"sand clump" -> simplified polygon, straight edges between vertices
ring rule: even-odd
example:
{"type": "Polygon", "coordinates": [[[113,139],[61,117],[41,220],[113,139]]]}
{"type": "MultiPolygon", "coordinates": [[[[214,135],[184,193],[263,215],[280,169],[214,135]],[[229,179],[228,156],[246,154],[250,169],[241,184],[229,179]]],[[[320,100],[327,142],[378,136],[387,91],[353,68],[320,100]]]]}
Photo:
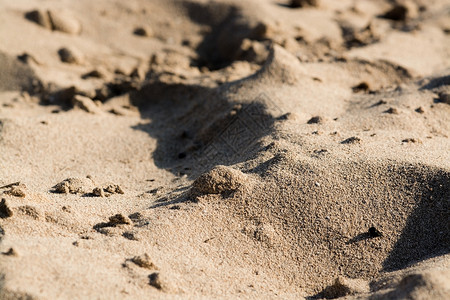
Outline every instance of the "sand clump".
{"type": "Polygon", "coordinates": [[[80,22],[68,12],[64,11],[56,10],[49,10],[45,11],[41,10],[33,10],[25,14],[25,17],[29,20],[36,23],[41,26],[49,30],[54,30],[59,31],[70,34],[76,35],[80,34],[82,27],[80,22]]]}
{"type": "Polygon", "coordinates": [[[342,297],[354,295],[367,293],[370,291],[369,284],[367,281],[359,279],[354,279],[346,278],[341,276],[336,278],[335,282],[330,286],[326,288],[323,292],[324,297],[328,299],[334,299],[342,297]]]}
{"type": "Polygon", "coordinates": [[[36,207],[29,205],[25,205],[17,207],[17,211],[19,214],[33,218],[34,220],[38,220],[40,219],[42,214],[41,213],[36,207]]]}
{"type": "Polygon", "coordinates": [[[117,214],[115,215],[110,217],[109,219],[109,223],[111,226],[120,225],[126,225],[131,224],[131,220],[127,217],[121,214],[117,214]]]}
{"type": "Polygon", "coordinates": [[[216,166],[211,170],[201,175],[193,182],[192,189],[192,193],[201,195],[206,194],[218,194],[231,192],[236,190],[240,187],[248,182],[248,180],[244,174],[238,170],[233,169],[229,167],[223,166],[216,166]]]}
{"type": "Polygon", "coordinates": [[[326,122],[326,119],[324,117],[320,116],[315,116],[313,117],[307,121],[307,124],[322,124],[326,122]]]}
{"type": "Polygon", "coordinates": [[[361,138],[354,136],[355,137],[350,137],[342,141],[341,144],[360,144],[362,140],[361,139],[361,138]]]}
{"type": "Polygon", "coordinates": [[[124,194],[124,192],[123,190],[119,185],[115,184],[106,184],[102,186],[94,188],[92,192],[93,194],[94,195],[100,197],[108,197],[114,194],[124,194]]]}
{"type": "Polygon", "coordinates": [[[94,183],[90,177],[82,178],[77,178],[73,177],[75,178],[68,178],[57,184],[53,187],[54,192],[58,193],[69,194],[80,194],[87,193],[91,192],[94,187],[94,183]]]}
{"type": "Polygon", "coordinates": [[[10,184],[0,187],[0,189],[4,189],[7,188],[7,190],[3,192],[4,194],[15,197],[23,198],[26,196],[26,192],[27,188],[26,185],[20,182],[17,182],[10,184]]]}
{"type": "Polygon", "coordinates": [[[145,254],[133,257],[132,259],[131,257],[131,261],[140,267],[152,270],[156,270],[157,268],[155,264],[152,261],[150,257],[146,252],[145,254]]]}

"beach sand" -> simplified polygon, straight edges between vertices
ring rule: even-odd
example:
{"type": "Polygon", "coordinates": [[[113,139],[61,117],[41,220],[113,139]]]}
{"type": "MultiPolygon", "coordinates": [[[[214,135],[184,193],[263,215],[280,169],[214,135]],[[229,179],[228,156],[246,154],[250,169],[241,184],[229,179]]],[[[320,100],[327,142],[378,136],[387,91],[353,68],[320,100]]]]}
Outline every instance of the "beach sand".
{"type": "Polygon", "coordinates": [[[0,299],[334,299],[450,299],[450,4],[447,0],[362,1],[185,0],[1,1],[0,8],[0,299]]]}

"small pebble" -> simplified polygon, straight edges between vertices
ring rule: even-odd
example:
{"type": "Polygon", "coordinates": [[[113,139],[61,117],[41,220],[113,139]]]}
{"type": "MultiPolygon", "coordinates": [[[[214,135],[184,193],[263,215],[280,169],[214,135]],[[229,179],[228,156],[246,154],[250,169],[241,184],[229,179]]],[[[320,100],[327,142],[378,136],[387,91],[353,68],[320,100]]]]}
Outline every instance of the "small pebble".
{"type": "Polygon", "coordinates": [[[399,114],[399,111],[395,108],[392,107],[390,108],[389,109],[385,111],[385,113],[394,114],[399,114]]]}
{"type": "Polygon", "coordinates": [[[352,88],[352,89],[354,93],[363,92],[368,92],[369,90],[369,84],[366,82],[361,82],[361,83],[353,87],[352,88]]]}
{"type": "Polygon", "coordinates": [[[152,37],[154,34],[152,29],[146,26],[142,27],[137,27],[134,31],[133,33],[138,36],[145,37],[152,37]]]}
{"type": "Polygon", "coordinates": [[[418,107],[415,111],[418,113],[422,114],[425,113],[425,109],[424,111],[423,107],[418,107]]]}
{"type": "Polygon", "coordinates": [[[62,62],[72,64],[80,64],[83,62],[83,58],[81,54],[76,50],[63,47],[64,48],[59,49],[58,52],[59,57],[62,62]]]}
{"type": "Polygon", "coordinates": [[[9,190],[5,191],[5,194],[16,197],[23,198],[26,196],[25,189],[26,191],[26,187],[24,184],[20,183],[18,185],[14,186],[12,186],[9,190]]]}
{"type": "Polygon", "coordinates": [[[312,118],[308,120],[307,124],[322,124],[326,121],[325,120],[323,117],[319,116],[316,116],[312,117],[312,118]]]}
{"type": "Polygon", "coordinates": [[[351,137],[341,142],[341,144],[359,144],[361,141],[362,140],[358,137],[351,137]]]}
{"type": "Polygon", "coordinates": [[[382,236],[382,233],[376,228],[372,226],[368,230],[369,235],[371,238],[380,237],[382,236]]]}

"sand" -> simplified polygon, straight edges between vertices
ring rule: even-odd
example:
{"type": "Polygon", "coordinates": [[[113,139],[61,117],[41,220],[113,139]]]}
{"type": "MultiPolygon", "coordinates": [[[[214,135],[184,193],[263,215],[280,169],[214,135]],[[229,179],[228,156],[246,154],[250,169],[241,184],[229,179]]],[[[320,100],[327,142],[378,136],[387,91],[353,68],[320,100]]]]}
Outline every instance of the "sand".
{"type": "Polygon", "coordinates": [[[0,1],[0,195],[0,299],[331,299],[450,299],[450,3],[445,0],[322,1],[144,0],[55,1],[0,1]]]}

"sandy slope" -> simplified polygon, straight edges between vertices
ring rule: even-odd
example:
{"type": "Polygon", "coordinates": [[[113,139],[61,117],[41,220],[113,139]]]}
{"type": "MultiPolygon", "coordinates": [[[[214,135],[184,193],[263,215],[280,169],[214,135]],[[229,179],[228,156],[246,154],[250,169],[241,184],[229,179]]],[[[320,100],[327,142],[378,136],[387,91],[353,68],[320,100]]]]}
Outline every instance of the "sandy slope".
{"type": "Polygon", "coordinates": [[[320,1],[319,5],[291,9],[288,1],[155,1],[134,0],[62,1],[0,1],[0,81],[0,299],[280,298],[413,299],[448,299],[450,295],[450,221],[450,140],[450,47],[449,1],[320,1]]]}

